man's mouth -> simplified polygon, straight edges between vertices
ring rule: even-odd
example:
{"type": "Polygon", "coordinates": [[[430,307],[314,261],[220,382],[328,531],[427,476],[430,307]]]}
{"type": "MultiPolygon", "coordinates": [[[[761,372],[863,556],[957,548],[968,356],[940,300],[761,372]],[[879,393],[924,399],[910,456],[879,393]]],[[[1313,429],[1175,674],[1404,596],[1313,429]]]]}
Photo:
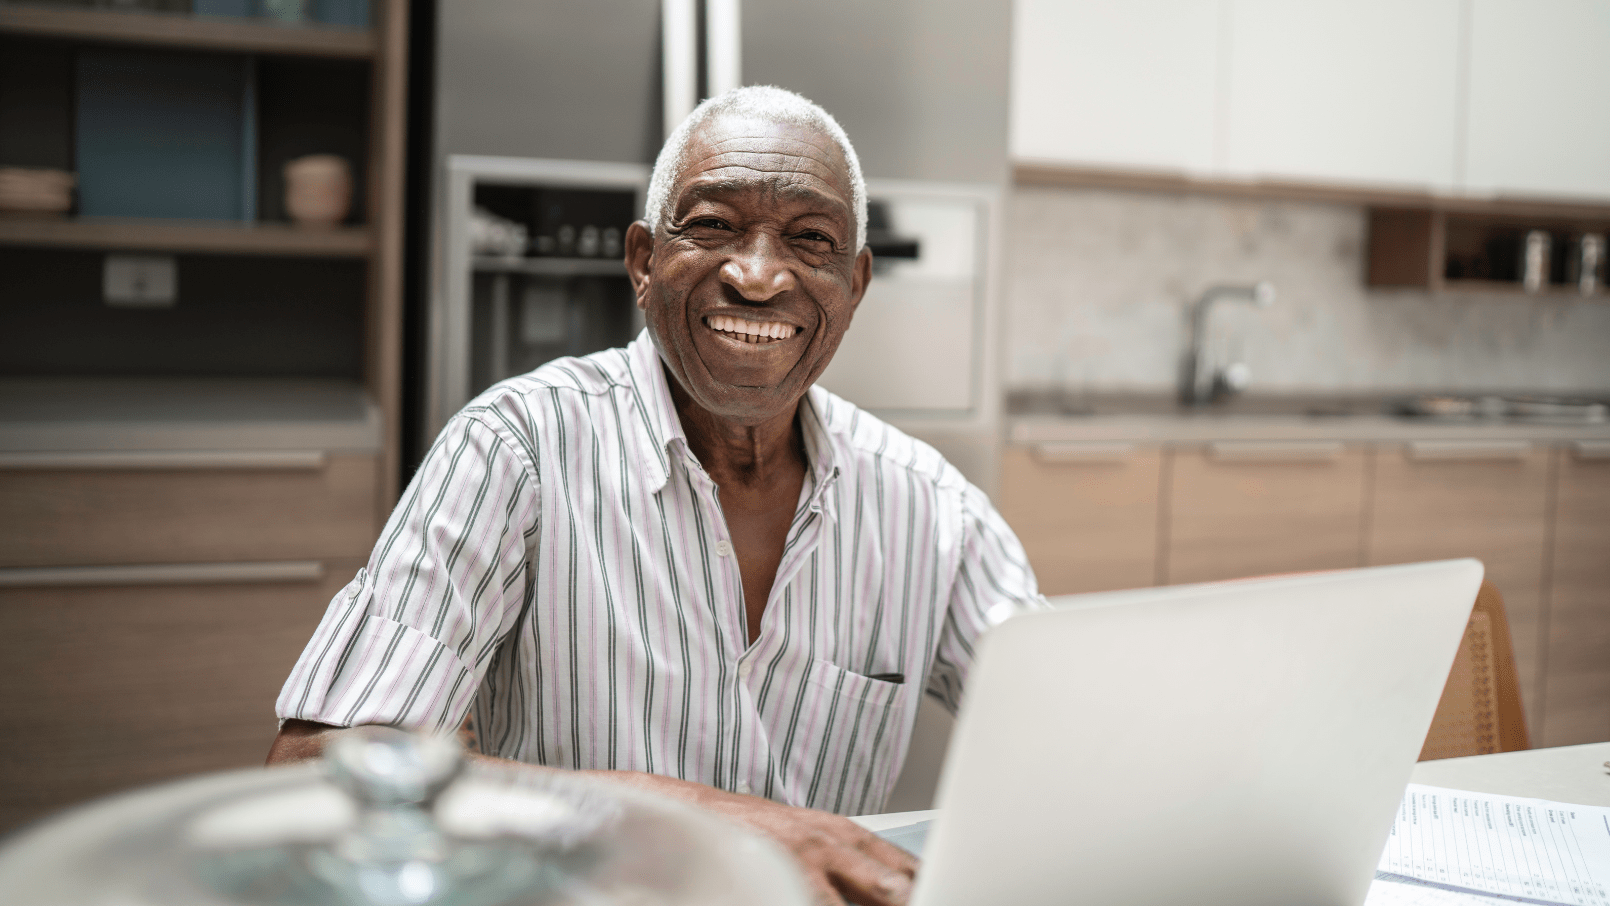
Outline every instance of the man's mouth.
{"type": "Polygon", "coordinates": [[[798,332],[797,327],[779,322],[758,322],[727,315],[712,315],[705,318],[706,325],[716,332],[751,344],[764,345],[790,338],[798,332]]]}

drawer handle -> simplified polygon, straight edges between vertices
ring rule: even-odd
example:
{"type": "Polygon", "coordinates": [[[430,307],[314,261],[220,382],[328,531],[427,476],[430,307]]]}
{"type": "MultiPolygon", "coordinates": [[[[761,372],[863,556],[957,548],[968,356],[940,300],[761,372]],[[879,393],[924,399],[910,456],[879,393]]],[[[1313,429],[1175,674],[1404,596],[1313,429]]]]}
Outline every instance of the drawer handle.
{"type": "Polygon", "coordinates": [[[0,453],[0,470],[316,470],[325,467],[327,457],[323,451],[97,451],[93,452],[16,452],[0,453]]]}
{"type": "Polygon", "coordinates": [[[1270,463],[1327,462],[1339,460],[1343,452],[1343,444],[1333,442],[1223,442],[1209,444],[1209,455],[1212,460],[1226,462],[1261,462],[1270,463]]]}
{"type": "Polygon", "coordinates": [[[1532,444],[1520,441],[1418,441],[1408,444],[1409,459],[1425,462],[1486,460],[1490,461],[1523,461],[1532,451],[1532,444]]]}
{"type": "Polygon", "coordinates": [[[1036,444],[1033,450],[1034,459],[1045,464],[1075,464],[1120,463],[1128,459],[1135,451],[1135,445],[1126,443],[1065,442],[1036,444]]]}
{"type": "Polygon", "coordinates": [[[1573,450],[1575,458],[1582,460],[1610,460],[1610,441],[1579,441],[1574,443],[1573,450]]]}
{"type": "Polygon", "coordinates": [[[232,584],[317,581],[324,576],[324,565],[318,561],[280,561],[186,564],[158,564],[17,568],[0,568],[0,587],[83,587],[88,586],[232,584]]]}

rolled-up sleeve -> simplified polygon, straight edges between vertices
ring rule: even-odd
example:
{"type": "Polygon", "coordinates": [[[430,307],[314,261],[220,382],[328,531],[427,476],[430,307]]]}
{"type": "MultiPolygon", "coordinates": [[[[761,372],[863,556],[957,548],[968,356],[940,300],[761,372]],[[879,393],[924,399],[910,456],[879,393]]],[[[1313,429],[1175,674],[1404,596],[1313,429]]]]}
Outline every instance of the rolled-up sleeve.
{"type": "Polygon", "coordinates": [[[538,470],[529,453],[497,428],[463,412],[444,429],[388,521],[366,567],[336,595],[281,691],[275,708],[281,721],[294,718],[341,726],[377,724],[441,731],[461,723],[488,663],[528,602],[537,522],[538,470]]]}
{"type": "Polygon", "coordinates": [[[1047,600],[1038,591],[1035,577],[1019,540],[983,493],[969,484],[962,494],[963,537],[960,560],[934,662],[929,674],[926,692],[956,713],[979,639],[988,628],[1018,610],[1048,608],[1047,600]]]}

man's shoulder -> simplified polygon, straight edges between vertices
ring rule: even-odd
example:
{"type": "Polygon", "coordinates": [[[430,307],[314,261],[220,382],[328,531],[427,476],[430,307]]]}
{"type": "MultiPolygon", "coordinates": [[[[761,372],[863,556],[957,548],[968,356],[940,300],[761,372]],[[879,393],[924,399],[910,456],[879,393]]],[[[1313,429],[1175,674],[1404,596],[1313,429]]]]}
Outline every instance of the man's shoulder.
{"type": "Polygon", "coordinates": [[[584,356],[559,358],[544,364],[532,371],[500,381],[481,393],[461,410],[464,415],[509,414],[512,410],[527,414],[557,405],[564,406],[585,402],[585,398],[607,395],[631,383],[626,349],[614,348],[584,356]]]}
{"type": "Polygon", "coordinates": [[[810,390],[810,398],[824,430],[833,440],[836,450],[852,457],[855,469],[902,473],[937,490],[960,491],[967,486],[967,480],[932,446],[818,385],[810,390]]]}

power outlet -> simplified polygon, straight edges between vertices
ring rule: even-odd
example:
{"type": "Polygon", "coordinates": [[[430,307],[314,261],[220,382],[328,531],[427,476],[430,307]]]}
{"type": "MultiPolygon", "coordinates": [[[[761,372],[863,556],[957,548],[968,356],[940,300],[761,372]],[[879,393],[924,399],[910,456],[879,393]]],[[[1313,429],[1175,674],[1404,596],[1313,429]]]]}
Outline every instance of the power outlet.
{"type": "Polygon", "coordinates": [[[177,297],[177,276],[176,259],[172,256],[128,255],[108,255],[105,260],[103,279],[103,296],[106,304],[113,307],[164,308],[175,306],[177,297]]]}

